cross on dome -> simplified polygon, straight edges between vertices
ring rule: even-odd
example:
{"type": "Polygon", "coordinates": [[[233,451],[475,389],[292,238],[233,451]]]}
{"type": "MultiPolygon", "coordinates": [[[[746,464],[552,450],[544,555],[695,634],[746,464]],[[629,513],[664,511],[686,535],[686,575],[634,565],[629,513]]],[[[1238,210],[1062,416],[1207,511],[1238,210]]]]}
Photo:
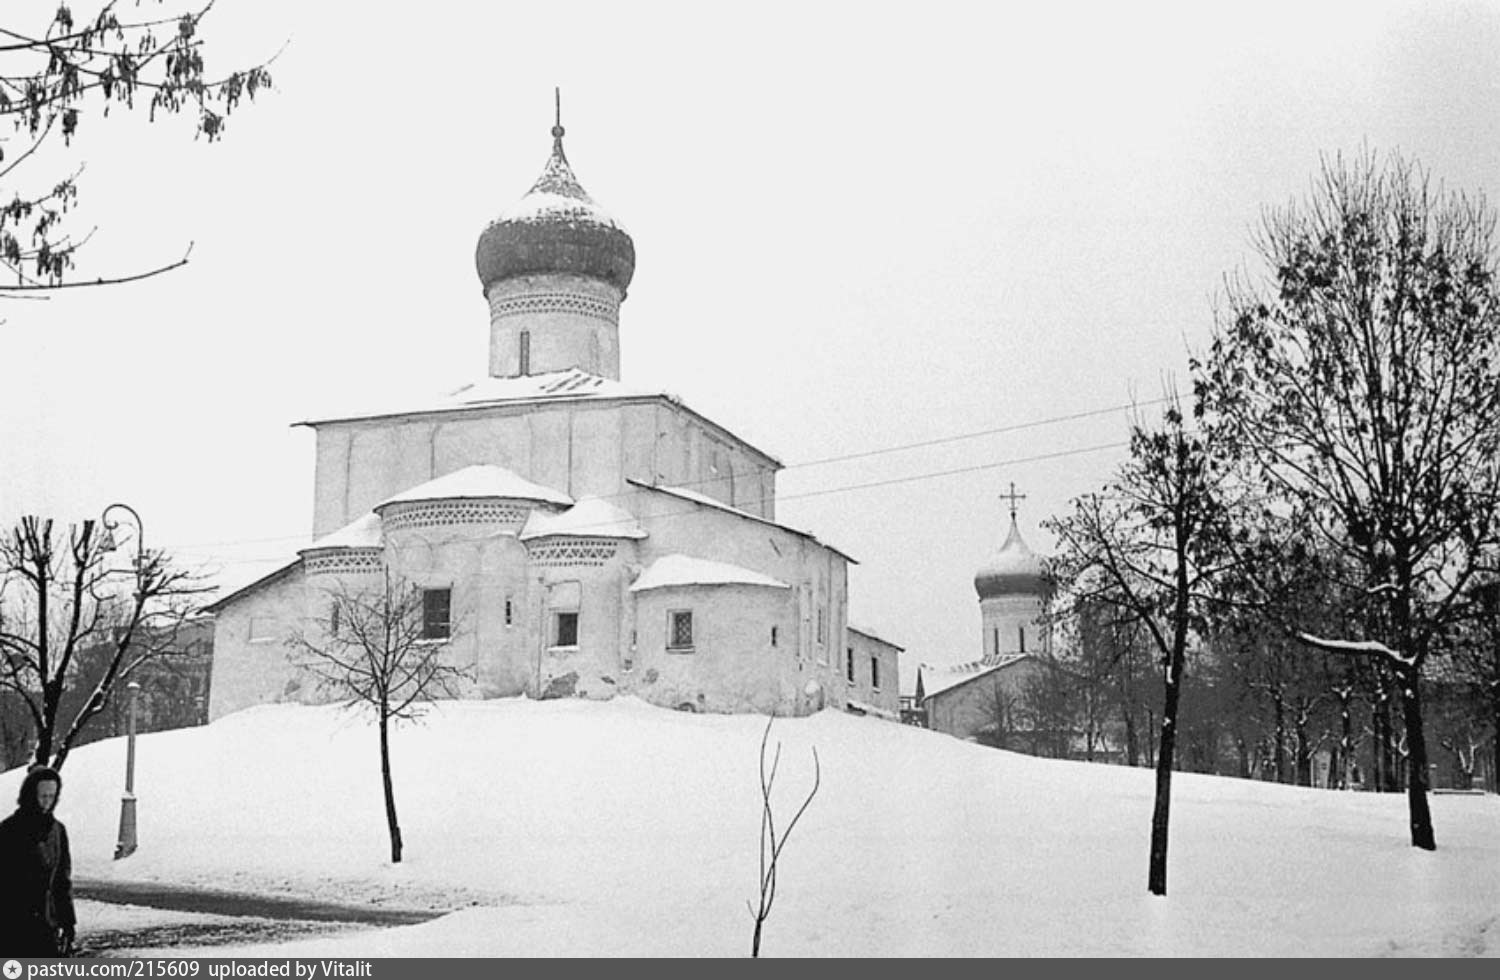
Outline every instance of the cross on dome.
{"type": "Polygon", "coordinates": [[[1000,494],[1000,499],[1009,501],[1009,510],[1011,519],[1014,524],[1017,512],[1016,505],[1018,501],[1026,499],[1027,495],[1017,493],[1013,480],[1009,485],[1009,492],[1000,494]]]}

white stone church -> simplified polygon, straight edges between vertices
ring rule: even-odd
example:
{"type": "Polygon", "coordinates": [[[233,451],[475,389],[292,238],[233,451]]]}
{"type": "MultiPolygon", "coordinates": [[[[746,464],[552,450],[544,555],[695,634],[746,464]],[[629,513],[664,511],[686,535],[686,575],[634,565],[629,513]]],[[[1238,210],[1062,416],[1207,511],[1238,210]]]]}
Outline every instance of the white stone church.
{"type": "Polygon", "coordinates": [[[488,376],[429,403],[392,414],[360,414],[305,422],[316,434],[314,541],[283,567],[216,603],[210,718],[260,703],[327,699],[290,657],[289,634],[328,629],[334,589],[380,589],[387,578],[422,589],[424,637],[447,644],[443,655],[471,676],[470,697],[582,697],[602,699],[627,693],[664,707],[700,711],[805,714],[827,706],[896,715],[899,647],[847,625],[849,555],[775,519],[777,459],[665,393],[632,389],[620,380],[620,311],[635,269],[633,239],[579,186],[564,153],[560,124],[544,171],[529,192],[480,234],[475,261],[490,313],[488,376]]]}

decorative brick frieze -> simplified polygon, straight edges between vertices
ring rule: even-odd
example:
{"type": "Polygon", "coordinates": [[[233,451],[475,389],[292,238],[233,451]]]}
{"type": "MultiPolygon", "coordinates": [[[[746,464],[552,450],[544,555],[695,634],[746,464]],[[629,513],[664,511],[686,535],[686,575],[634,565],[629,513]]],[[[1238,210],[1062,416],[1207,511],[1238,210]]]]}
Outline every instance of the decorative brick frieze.
{"type": "Polygon", "coordinates": [[[549,537],[530,541],[526,545],[531,564],[547,567],[576,566],[602,566],[617,553],[618,541],[608,538],[549,537]]]}
{"type": "Polygon", "coordinates": [[[532,314],[553,314],[557,313],[581,315],[605,321],[618,327],[619,303],[579,293],[561,292],[524,293],[494,297],[491,302],[491,316],[495,319],[532,314]]]}
{"type": "Polygon", "coordinates": [[[469,524],[497,524],[518,527],[527,519],[529,508],[513,503],[489,500],[418,501],[394,506],[383,512],[383,524],[387,531],[413,527],[449,526],[469,524]]]}
{"type": "Polygon", "coordinates": [[[383,567],[383,552],[379,549],[351,549],[315,553],[304,558],[304,571],[308,576],[330,574],[346,575],[355,574],[371,574],[380,572],[383,567]]]}

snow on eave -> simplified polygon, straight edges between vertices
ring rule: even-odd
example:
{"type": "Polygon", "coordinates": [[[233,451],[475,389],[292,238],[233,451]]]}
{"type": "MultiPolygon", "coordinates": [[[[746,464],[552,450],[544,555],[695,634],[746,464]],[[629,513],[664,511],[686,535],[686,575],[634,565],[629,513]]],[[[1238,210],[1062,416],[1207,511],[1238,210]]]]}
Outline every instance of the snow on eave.
{"type": "Polygon", "coordinates": [[[626,482],[637,487],[658,492],[697,504],[710,507],[738,517],[781,530],[809,540],[838,554],[851,564],[860,564],[857,560],[839,548],[821,541],[811,533],[755,515],[698,492],[679,487],[651,484],[628,477],[626,482]]]}
{"type": "Polygon", "coordinates": [[[673,553],[658,558],[649,565],[629,588],[631,593],[661,588],[704,586],[746,585],[790,590],[789,584],[758,572],[735,565],[673,553]]]}
{"type": "Polygon", "coordinates": [[[648,535],[633,515],[605,500],[595,497],[585,497],[563,512],[555,514],[532,511],[518,537],[524,541],[550,536],[623,538],[642,539],[648,535]]]}
{"type": "Polygon", "coordinates": [[[301,570],[303,560],[299,557],[291,560],[286,564],[203,607],[202,611],[215,616],[228,604],[264,587],[271,585],[285,577],[294,570],[301,570]]]}
{"type": "Polygon", "coordinates": [[[312,551],[347,549],[378,549],[383,547],[382,521],[377,513],[371,511],[358,519],[300,549],[298,553],[304,555],[312,551]]]}
{"type": "Polygon", "coordinates": [[[375,506],[376,512],[392,504],[436,500],[471,499],[515,499],[541,501],[569,507],[575,503],[569,495],[526,479],[504,467],[493,464],[476,464],[454,471],[389,497],[375,506]]]}

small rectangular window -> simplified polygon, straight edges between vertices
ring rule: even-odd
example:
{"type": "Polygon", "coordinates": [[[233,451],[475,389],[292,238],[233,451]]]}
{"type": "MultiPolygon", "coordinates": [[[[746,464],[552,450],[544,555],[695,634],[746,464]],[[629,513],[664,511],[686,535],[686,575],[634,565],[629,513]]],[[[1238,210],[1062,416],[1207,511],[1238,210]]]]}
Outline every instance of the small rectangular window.
{"type": "Polygon", "coordinates": [[[770,633],[770,640],[771,646],[776,647],[778,644],[778,626],[772,625],[770,633]]]}
{"type": "Polygon", "coordinates": [[[826,610],[820,606],[817,611],[817,625],[816,642],[820,644],[826,643],[826,610]]]}
{"type": "Polygon", "coordinates": [[[1019,653],[1025,653],[1026,649],[1026,641],[1025,628],[1024,625],[1018,627],[1019,637],[1019,653]]]}
{"type": "Polygon", "coordinates": [[[851,647],[846,650],[846,675],[849,683],[855,683],[855,650],[851,647]]]}
{"type": "Polygon", "coordinates": [[[529,331],[522,330],[519,336],[519,374],[525,376],[530,374],[531,347],[529,331]]]}
{"type": "Polygon", "coordinates": [[[668,613],[668,649],[683,650],[691,649],[694,645],[693,628],[693,617],[691,611],[673,610],[668,613]]]}
{"type": "Polygon", "coordinates": [[[578,643],[578,612],[559,612],[555,614],[554,646],[561,647],[576,647],[578,643]]]}
{"type": "Polygon", "coordinates": [[[872,656],[870,661],[871,665],[871,677],[872,689],[876,690],[880,690],[880,678],[879,661],[877,657],[872,656]]]}
{"type": "Polygon", "coordinates": [[[504,601],[504,624],[508,627],[513,625],[513,602],[510,597],[506,597],[504,601]]]}
{"type": "Polygon", "coordinates": [[[425,589],[422,594],[423,608],[422,639],[447,639],[450,635],[451,588],[425,589]]]}

